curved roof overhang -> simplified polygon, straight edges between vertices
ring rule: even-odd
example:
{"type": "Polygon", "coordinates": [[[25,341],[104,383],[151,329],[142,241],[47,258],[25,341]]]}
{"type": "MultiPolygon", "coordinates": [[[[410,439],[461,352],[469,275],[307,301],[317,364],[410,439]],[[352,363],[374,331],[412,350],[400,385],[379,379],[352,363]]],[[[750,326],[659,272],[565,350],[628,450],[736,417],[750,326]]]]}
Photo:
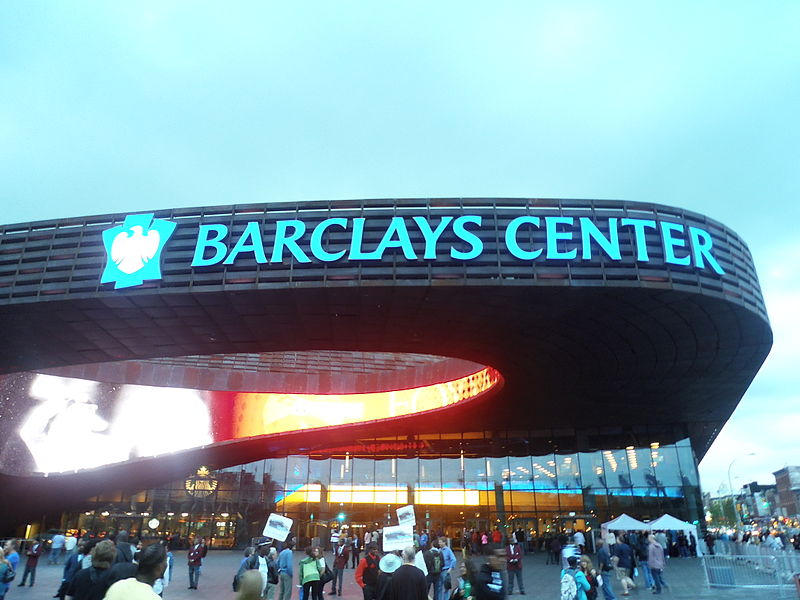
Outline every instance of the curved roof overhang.
{"type": "MultiPolygon", "coordinates": [[[[102,234],[130,223],[123,214],[16,225],[0,229],[0,323],[6,339],[0,351],[0,372],[11,373],[85,364],[204,354],[319,351],[423,353],[467,361],[496,368],[505,382],[491,402],[472,402],[424,419],[412,417],[385,427],[358,424],[327,431],[324,447],[365,435],[372,437],[426,431],[550,430],[553,438],[583,440],[572,450],[648,443],[643,432],[654,423],[663,428],[662,444],[689,434],[697,455],[702,456],[741,398],[769,352],[772,336],[752,261],[746,245],[729,229],[701,215],[658,205],[617,201],[473,199],[426,199],[233,206],[155,211],[155,219],[178,224],[160,256],[161,278],[118,289],[110,278],[102,234]],[[616,243],[621,256],[613,256],[576,227],[585,224],[616,243]],[[295,236],[299,253],[285,244],[283,256],[275,255],[276,238],[295,236]],[[417,217],[433,230],[449,218],[432,247],[417,217]],[[200,264],[218,251],[228,258],[238,250],[231,263],[200,264]],[[265,247],[264,261],[252,244],[265,247]],[[352,248],[360,227],[358,253],[352,248]]],[[[285,452],[320,448],[319,435],[296,432],[199,449],[148,461],[148,476],[172,476],[177,465],[206,460],[222,466],[285,452]]],[[[69,475],[75,481],[109,480],[98,473],[69,475]]],[[[117,465],[100,471],[123,474],[130,465],[117,465]]]]}

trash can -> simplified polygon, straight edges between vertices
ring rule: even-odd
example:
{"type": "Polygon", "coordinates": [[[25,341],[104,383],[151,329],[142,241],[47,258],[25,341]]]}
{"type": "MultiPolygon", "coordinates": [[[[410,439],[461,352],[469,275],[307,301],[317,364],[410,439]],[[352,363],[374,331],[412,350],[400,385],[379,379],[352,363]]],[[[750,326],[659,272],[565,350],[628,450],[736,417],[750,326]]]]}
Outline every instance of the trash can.
{"type": "Polygon", "coordinates": [[[710,585],[725,586],[735,586],[734,569],[729,566],[717,566],[713,567],[710,567],[708,573],[710,585]]]}

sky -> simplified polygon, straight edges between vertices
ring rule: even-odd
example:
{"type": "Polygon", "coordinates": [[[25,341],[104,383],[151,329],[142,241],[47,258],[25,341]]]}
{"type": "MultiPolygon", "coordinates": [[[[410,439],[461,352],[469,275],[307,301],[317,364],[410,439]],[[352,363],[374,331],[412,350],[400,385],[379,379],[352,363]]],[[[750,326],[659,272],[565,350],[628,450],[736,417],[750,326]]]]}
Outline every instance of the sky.
{"type": "Polygon", "coordinates": [[[11,0],[0,3],[0,223],[173,207],[327,199],[405,197],[533,197],[618,199],[663,203],[703,213],[734,229],[751,246],[776,337],[770,357],[699,467],[705,491],[726,493],[729,467],[734,488],[753,480],[774,484],[772,472],[788,464],[800,464],[800,396],[798,376],[800,325],[800,118],[800,2],[652,2],[356,2],[106,2],[11,0]]]}

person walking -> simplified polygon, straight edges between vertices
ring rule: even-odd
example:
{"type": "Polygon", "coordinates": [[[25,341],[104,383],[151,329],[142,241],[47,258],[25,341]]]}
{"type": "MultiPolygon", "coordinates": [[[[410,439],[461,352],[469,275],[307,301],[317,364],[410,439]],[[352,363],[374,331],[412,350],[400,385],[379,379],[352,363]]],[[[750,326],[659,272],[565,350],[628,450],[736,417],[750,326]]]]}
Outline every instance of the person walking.
{"type": "Polygon", "coordinates": [[[623,596],[629,596],[629,590],[637,588],[632,578],[634,566],[634,558],[632,548],[624,541],[624,537],[619,536],[613,550],[613,557],[616,562],[615,569],[617,577],[620,581],[623,587],[623,596]]]}
{"type": "Polygon", "coordinates": [[[561,586],[560,590],[561,598],[572,598],[575,600],[587,600],[587,593],[591,588],[589,583],[584,573],[578,568],[579,558],[575,555],[567,557],[567,567],[561,571],[561,586]]]}
{"type": "Polygon", "coordinates": [[[513,596],[514,590],[514,584],[516,578],[521,595],[526,595],[522,575],[522,553],[520,543],[513,537],[509,537],[509,543],[507,547],[507,560],[508,582],[508,594],[513,596]]]}
{"type": "Polygon", "coordinates": [[[203,537],[199,536],[195,538],[195,542],[188,553],[189,583],[188,589],[192,589],[197,590],[201,573],[202,562],[207,554],[207,547],[203,537]]]}
{"type": "Polygon", "coordinates": [[[580,571],[585,575],[586,579],[590,586],[586,593],[587,600],[597,600],[599,583],[598,578],[600,577],[598,572],[594,567],[590,557],[584,554],[580,557],[579,566],[580,571]]]}
{"type": "Polygon", "coordinates": [[[611,557],[608,549],[605,543],[602,539],[597,539],[597,556],[599,572],[598,577],[599,588],[603,591],[604,600],[617,600],[612,588],[612,572],[611,557]]]}
{"type": "Polygon", "coordinates": [[[57,592],[54,597],[64,600],[68,588],[72,580],[81,568],[81,563],[85,553],[85,541],[79,541],[76,547],[76,552],[69,555],[65,563],[62,575],[62,580],[57,592]]]}
{"type": "Polygon", "coordinates": [[[290,600],[292,593],[293,569],[293,556],[294,540],[289,539],[286,543],[278,558],[278,566],[280,586],[279,596],[279,600],[290,600]]]}
{"type": "Polygon", "coordinates": [[[59,564],[61,555],[65,547],[66,538],[61,532],[57,532],[51,540],[51,549],[48,564],[59,564]]]}
{"type": "Polygon", "coordinates": [[[357,533],[354,533],[352,538],[351,551],[351,568],[355,569],[358,565],[360,558],[360,542],[357,533]]]}
{"type": "Polygon", "coordinates": [[[638,564],[641,568],[642,573],[645,580],[645,586],[649,589],[655,589],[655,584],[648,565],[649,549],[649,534],[643,533],[639,537],[636,549],[636,556],[638,560],[638,564]]]}
{"type": "Polygon", "coordinates": [[[29,586],[32,588],[35,582],[36,572],[39,559],[43,551],[43,546],[41,537],[37,536],[33,545],[26,551],[26,563],[22,578],[17,587],[23,587],[29,575],[30,575],[30,581],[29,586]]]}
{"type": "Polygon", "coordinates": [[[303,592],[303,600],[322,600],[322,585],[321,578],[325,571],[325,563],[321,549],[317,546],[306,548],[307,557],[300,561],[299,566],[299,574],[303,592]]]}
{"type": "Polygon", "coordinates": [[[654,594],[661,594],[662,588],[666,586],[662,577],[662,573],[665,567],[665,558],[663,549],[654,536],[650,534],[649,538],[648,557],[648,564],[654,580],[655,586],[654,594]]]}

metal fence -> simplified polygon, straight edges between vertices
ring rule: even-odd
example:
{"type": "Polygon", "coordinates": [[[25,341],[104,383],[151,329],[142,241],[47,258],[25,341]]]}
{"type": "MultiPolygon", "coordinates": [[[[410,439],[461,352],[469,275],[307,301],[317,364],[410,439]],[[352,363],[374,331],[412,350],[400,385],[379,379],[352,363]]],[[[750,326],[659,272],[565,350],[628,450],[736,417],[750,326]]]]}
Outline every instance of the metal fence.
{"type": "Polygon", "coordinates": [[[731,588],[772,591],[774,598],[797,598],[794,576],[798,571],[798,556],[785,555],[777,556],[767,553],[753,553],[746,555],[724,555],[706,556],[702,558],[707,585],[712,588],[731,588]]]}

